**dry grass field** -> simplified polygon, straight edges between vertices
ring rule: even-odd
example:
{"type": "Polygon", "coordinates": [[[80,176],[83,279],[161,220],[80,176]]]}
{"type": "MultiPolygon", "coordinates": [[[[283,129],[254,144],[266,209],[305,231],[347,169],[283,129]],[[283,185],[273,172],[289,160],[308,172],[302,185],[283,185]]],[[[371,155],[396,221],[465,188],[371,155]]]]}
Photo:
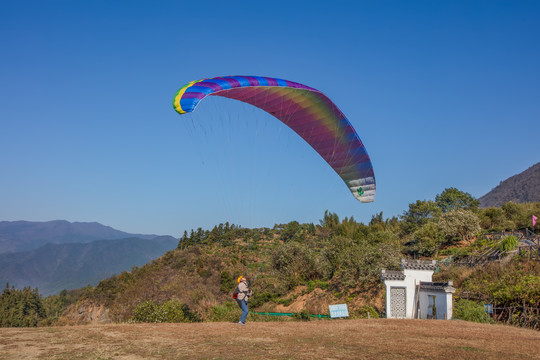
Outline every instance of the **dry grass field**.
{"type": "Polygon", "coordinates": [[[0,359],[218,359],[506,359],[540,359],[540,332],[501,325],[488,325],[457,321],[403,320],[319,320],[307,322],[265,322],[249,323],[245,326],[228,323],[158,324],[122,324],[32,328],[0,328],[0,359]]]}

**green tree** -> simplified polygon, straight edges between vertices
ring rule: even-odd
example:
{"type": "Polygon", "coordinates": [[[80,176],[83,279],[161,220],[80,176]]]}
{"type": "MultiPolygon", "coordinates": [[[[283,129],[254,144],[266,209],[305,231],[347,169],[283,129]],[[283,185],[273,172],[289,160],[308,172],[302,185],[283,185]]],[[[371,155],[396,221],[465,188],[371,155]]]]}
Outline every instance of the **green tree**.
{"type": "Polygon", "coordinates": [[[473,236],[481,231],[479,219],[472,211],[468,210],[459,209],[447,212],[440,217],[438,224],[439,227],[446,236],[448,240],[452,241],[453,239],[458,238],[462,240],[471,240],[473,236]]]}
{"type": "Polygon", "coordinates": [[[387,231],[376,231],[370,233],[366,238],[355,240],[340,236],[336,236],[328,240],[321,252],[321,254],[329,265],[330,269],[329,278],[335,279],[339,286],[346,288],[355,287],[360,284],[368,285],[378,283],[380,276],[380,269],[386,268],[389,269],[398,267],[399,261],[401,254],[401,249],[398,238],[393,232],[387,231]]]}
{"type": "Polygon", "coordinates": [[[37,289],[32,289],[29,287],[24,287],[21,291],[20,289],[10,288],[7,286],[0,296],[0,326],[5,327],[36,327],[40,321],[46,317],[46,312],[43,306],[43,300],[37,289]]]}
{"type": "Polygon", "coordinates": [[[402,221],[401,227],[405,234],[409,234],[412,233],[430,221],[436,220],[442,213],[441,207],[438,207],[436,203],[430,200],[418,200],[414,203],[409,204],[409,210],[404,212],[401,217],[402,221]]]}
{"type": "Polygon", "coordinates": [[[271,260],[272,266],[277,273],[277,275],[285,281],[289,288],[291,288],[305,281],[318,279],[322,277],[324,270],[319,266],[323,265],[317,260],[315,250],[303,244],[293,241],[285,244],[278,249],[274,254],[271,260]]]}
{"type": "Polygon", "coordinates": [[[336,231],[339,229],[340,223],[339,216],[335,213],[330,212],[326,210],[323,218],[320,222],[321,226],[331,231],[336,231]]]}
{"type": "Polygon", "coordinates": [[[444,242],[444,235],[441,230],[434,222],[429,222],[425,224],[414,233],[413,236],[417,244],[417,249],[419,254],[423,256],[436,256],[441,246],[444,242]]]}
{"type": "Polygon", "coordinates": [[[370,221],[369,226],[375,227],[384,228],[385,222],[383,218],[383,213],[381,210],[381,212],[374,215],[372,215],[372,217],[370,221]]]}
{"type": "Polygon", "coordinates": [[[280,237],[282,241],[286,241],[290,239],[299,229],[300,224],[296,221],[292,221],[286,225],[283,230],[280,237]]]}
{"type": "Polygon", "coordinates": [[[524,204],[518,204],[511,202],[507,202],[501,207],[506,217],[509,222],[512,229],[515,229],[524,227],[529,226],[531,221],[527,211],[524,204]]]}
{"type": "Polygon", "coordinates": [[[183,235],[180,239],[177,247],[178,249],[182,249],[186,247],[188,243],[189,238],[188,235],[187,231],[184,231],[183,235]]]}
{"type": "Polygon", "coordinates": [[[466,210],[477,211],[480,202],[468,193],[464,192],[452,187],[450,188],[446,188],[442,193],[437,195],[435,199],[437,206],[441,208],[444,213],[461,209],[466,210]]]}
{"type": "Polygon", "coordinates": [[[345,217],[342,221],[340,227],[339,225],[339,229],[338,234],[349,238],[357,238],[361,229],[364,225],[355,221],[353,217],[347,218],[349,217],[345,217]]]}
{"type": "Polygon", "coordinates": [[[57,321],[62,314],[70,304],[76,301],[76,296],[72,294],[68,293],[68,291],[64,289],[57,295],[52,295],[47,297],[43,299],[43,306],[45,310],[46,314],[46,320],[42,323],[45,325],[52,325],[56,321],[57,321]]]}
{"type": "Polygon", "coordinates": [[[502,231],[508,228],[512,228],[515,224],[513,222],[508,220],[504,212],[501,208],[490,207],[483,210],[479,213],[480,224],[482,228],[494,231],[502,231]]]}

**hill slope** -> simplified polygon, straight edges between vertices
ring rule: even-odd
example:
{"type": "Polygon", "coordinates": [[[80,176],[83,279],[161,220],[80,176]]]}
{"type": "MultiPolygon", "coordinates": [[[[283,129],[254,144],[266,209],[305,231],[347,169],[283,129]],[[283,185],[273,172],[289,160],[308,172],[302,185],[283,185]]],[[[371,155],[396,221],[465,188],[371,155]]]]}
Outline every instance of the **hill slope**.
{"type": "Polygon", "coordinates": [[[85,314],[93,314],[98,309],[106,309],[108,319],[117,322],[127,321],[132,318],[137,307],[148,300],[160,305],[173,298],[186,306],[187,310],[200,320],[221,320],[233,315],[237,307],[230,296],[237,284],[236,279],[241,275],[251,275],[257,290],[250,300],[250,308],[255,311],[268,311],[293,312],[305,310],[311,314],[327,314],[329,304],[338,304],[348,301],[350,317],[358,317],[368,311],[376,315],[383,306],[380,277],[380,268],[394,269],[399,267],[400,245],[395,235],[385,229],[398,225],[384,223],[367,226],[355,222],[351,219],[343,226],[354,233],[355,240],[331,235],[330,231],[340,232],[337,223],[318,226],[293,222],[270,229],[250,229],[220,224],[210,231],[193,232],[191,236],[180,239],[180,247],[166,253],[160,258],[140,268],[103,280],[95,288],[90,289],[64,312],[61,320],[71,324],[83,323],[88,320],[85,314]]]}
{"type": "Polygon", "coordinates": [[[5,285],[8,281],[11,286],[19,288],[26,286],[37,287],[42,294],[49,295],[65,289],[71,289],[83,287],[89,284],[95,285],[103,279],[129,269],[133,266],[140,266],[159,257],[165,252],[176,247],[178,242],[174,237],[165,236],[150,240],[137,238],[130,238],[110,240],[100,240],[87,243],[47,244],[37,249],[25,252],[0,254],[0,284],[5,285]]]}
{"type": "Polygon", "coordinates": [[[521,173],[513,176],[501,182],[499,185],[483,196],[479,198],[481,208],[482,207],[490,207],[501,206],[505,203],[511,201],[517,203],[536,202],[540,201],[540,162],[539,162],[521,173]]]}
{"type": "Polygon", "coordinates": [[[121,239],[131,237],[135,237],[145,239],[151,239],[158,235],[151,235],[129,234],[95,222],[70,222],[63,220],[55,220],[57,221],[40,222],[18,221],[8,222],[10,221],[0,221],[0,253],[25,251],[34,250],[48,243],[54,244],[75,243],[88,243],[96,240],[121,239]]]}

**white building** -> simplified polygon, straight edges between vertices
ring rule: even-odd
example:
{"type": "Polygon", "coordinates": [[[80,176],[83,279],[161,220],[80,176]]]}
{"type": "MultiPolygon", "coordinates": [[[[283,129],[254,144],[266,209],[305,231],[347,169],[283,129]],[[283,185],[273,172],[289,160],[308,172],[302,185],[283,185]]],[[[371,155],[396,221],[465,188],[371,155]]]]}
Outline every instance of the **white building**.
{"type": "Polygon", "coordinates": [[[452,294],[456,291],[452,286],[452,280],[446,283],[432,282],[432,276],[437,266],[435,261],[410,260],[402,259],[401,264],[402,271],[392,271],[382,270],[382,278],[384,281],[386,289],[386,318],[407,318],[411,319],[415,318],[428,319],[452,319],[452,294]]]}

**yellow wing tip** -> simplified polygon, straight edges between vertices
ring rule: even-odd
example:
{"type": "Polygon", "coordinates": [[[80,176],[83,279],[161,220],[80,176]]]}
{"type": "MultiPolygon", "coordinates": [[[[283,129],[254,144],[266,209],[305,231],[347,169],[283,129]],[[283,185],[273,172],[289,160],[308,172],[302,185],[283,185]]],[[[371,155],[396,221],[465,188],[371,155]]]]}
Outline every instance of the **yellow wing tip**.
{"type": "Polygon", "coordinates": [[[207,79],[202,79],[200,80],[196,80],[182,86],[176,93],[174,98],[173,99],[173,106],[176,112],[180,114],[185,114],[189,112],[183,110],[180,104],[180,101],[183,95],[187,89],[188,88],[196,83],[206,80],[207,79]]]}

